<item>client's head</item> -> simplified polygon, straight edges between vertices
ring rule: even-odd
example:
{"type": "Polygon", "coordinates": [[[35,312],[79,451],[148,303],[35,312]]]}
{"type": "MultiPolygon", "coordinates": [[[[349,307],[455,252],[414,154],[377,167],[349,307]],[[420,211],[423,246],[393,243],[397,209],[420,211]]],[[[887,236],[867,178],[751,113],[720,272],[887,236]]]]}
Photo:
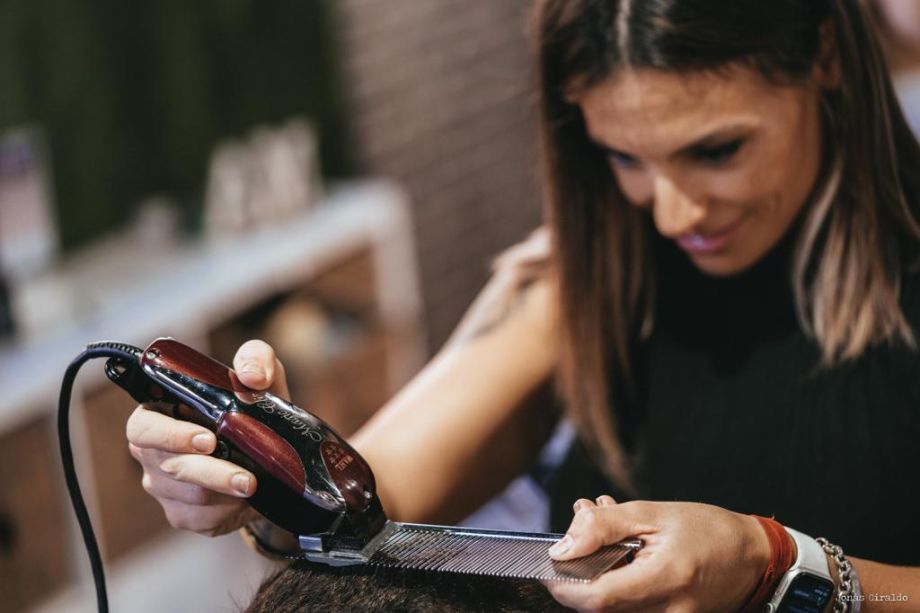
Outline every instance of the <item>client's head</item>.
{"type": "Polygon", "coordinates": [[[337,568],[302,561],[298,561],[266,580],[247,609],[248,613],[282,613],[308,611],[319,611],[332,613],[385,612],[443,613],[478,612],[501,613],[538,611],[543,612],[568,611],[553,599],[539,582],[447,573],[412,571],[357,566],[337,568]]]}

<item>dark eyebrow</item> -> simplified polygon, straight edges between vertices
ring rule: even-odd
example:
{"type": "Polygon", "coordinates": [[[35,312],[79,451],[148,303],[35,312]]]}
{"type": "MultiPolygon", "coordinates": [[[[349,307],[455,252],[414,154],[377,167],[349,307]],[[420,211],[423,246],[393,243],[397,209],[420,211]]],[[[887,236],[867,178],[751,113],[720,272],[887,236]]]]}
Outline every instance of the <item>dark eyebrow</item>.
{"type": "MultiPolygon", "coordinates": [[[[703,136],[672,153],[670,157],[675,158],[690,156],[701,151],[724,144],[729,141],[736,140],[745,136],[753,130],[753,126],[746,124],[733,124],[718,129],[703,136]]],[[[612,148],[595,140],[591,139],[601,150],[608,154],[624,155],[634,157],[629,153],[612,148]]]]}

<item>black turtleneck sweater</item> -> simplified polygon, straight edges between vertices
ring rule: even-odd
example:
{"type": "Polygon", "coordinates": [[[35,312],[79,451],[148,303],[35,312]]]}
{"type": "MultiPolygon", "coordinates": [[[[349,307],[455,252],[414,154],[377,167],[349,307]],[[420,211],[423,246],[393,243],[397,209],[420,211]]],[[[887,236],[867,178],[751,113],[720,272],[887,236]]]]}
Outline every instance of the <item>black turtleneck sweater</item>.
{"type": "MultiPolygon", "coordinates": [[[[901,565],[920,565],[920,354],[902,345],[872,347],[857,360],[828,369],[819,367],[819,347],[803,333],[796,318],[790,282],[788,239],[748,271],[727,279],[702,275],[673,244],[662,244],[655,331],[639,355],[643,398],[631,410],[635,444],[634,476],[640,499],[705,502],[736,511],[775,517],[781,523],[840,545],[848,555],[901,565]]],[[[615,492],[579,444],[575,443],[550,484],[552,529],[563,532],[571,521],[574,499],[615,492]]],[[[920,340],[920,274],[910,274],[902,280],[902,308],[920,340]]]]}

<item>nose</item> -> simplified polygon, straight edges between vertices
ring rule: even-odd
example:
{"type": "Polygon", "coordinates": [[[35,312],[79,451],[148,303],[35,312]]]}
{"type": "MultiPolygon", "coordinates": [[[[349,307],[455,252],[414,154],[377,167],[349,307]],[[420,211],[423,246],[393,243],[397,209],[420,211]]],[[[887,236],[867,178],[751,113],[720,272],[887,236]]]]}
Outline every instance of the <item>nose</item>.
{"type": "Polygon", "coordinates": [[[664,237],[675,238],[692,230],[705,216],[705,207],[697,203],[676,185],[673,180],[659,173],[654,179],[653,190],[653,219],[658,230],[664,237]]]}

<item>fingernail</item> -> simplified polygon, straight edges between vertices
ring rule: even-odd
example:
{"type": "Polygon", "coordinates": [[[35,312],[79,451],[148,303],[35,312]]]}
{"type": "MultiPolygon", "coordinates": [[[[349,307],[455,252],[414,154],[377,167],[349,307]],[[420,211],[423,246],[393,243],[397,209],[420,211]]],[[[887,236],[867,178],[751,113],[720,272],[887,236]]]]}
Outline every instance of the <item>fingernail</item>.
{"type": "Polygon", "coordinates": [[[573,509],[576,513],[583,508],[584,504],[585,504],[583,500],[577,500],[573,505],[573,509]]]}
{"type": "Polygon", "coordinates": [[[615,503],[610,496],[602,495],[596,499],[596,503],[600,506],[611,506],[615,503]]]}
{"type": "Polygon", "coordinates": [[[213,447],[213,435],[206,433],[201,433],[194,436],[192,440],[192,444],[196,450],[204,452],[210,452],[213,447]]]}
{"type": "Polygon", "coordinates": [[[251,480],[249,476],[242,473],[237,473],[232,478],[232,487],[238,494],[247,495],[251,484],[251,480]]]}
{"type": "Polygon", "coordinates": [[[548,553],[552,556],[559,556],[565,554],[571,547],[572,543],[572,539],[567,533],[563,538],[556,542],[553,546],[549,548],[548,553]]]}
{"type": "Polygon", "coordinates": [[[241,369],[241,372],[257,376],[264,378],[265,374],[264,369],[257,362],[253,361],[249,361],[244,363],[241,369]]]}

